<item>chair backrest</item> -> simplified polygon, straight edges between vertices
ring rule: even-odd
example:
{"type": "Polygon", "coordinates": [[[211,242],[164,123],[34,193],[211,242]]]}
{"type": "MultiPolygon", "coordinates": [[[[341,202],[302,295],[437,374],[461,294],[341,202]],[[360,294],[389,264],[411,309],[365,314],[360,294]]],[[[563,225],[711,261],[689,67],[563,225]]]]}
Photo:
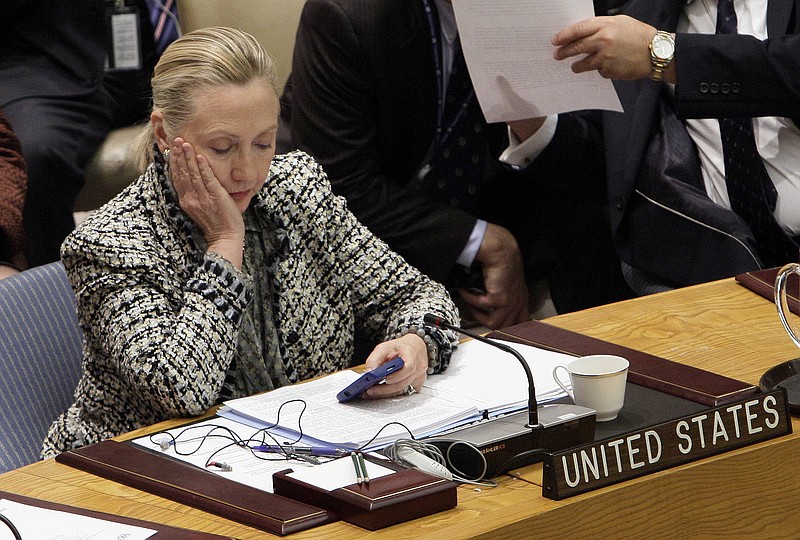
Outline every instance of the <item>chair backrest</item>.
{"type": "MultiPolygon", "coordinates": [[[[227,26],[237,28],[252,34],[275,60],[277,71],[277,90],[280,95],[291,70],[292,58],[296,31],[305,0],[178,0],[178,10],[183,32],[211,26],[227,26]]],[[[139,173],[131,147],[134,140],[141,130],[141,125],[113,129],[87,165],[85,185],[79,194],[75,204],[75,211],[91,211],[105,203],[127,186],[139,173]]]]}
{"type": "Polygon", "coordinates": [[[280,94],[291,69],[291,65],[296,31],[305,0],[178,0],[178,10],[182,28],[184,32],[210,26],[227,26],[237,28],[253,35],[270,55],[275,59],[278,73],[277,88],[280,94]]]}
{"type": "Polygon", "coordinates": [[[0,472],[13,469],[38,460],[42,442],[51,423],[72,403],[74,390],[81,372],[82,354],[82,334],[77,319],[75,298],[62,264],[57,262],[28,270],[0,281],[0,472]]]}

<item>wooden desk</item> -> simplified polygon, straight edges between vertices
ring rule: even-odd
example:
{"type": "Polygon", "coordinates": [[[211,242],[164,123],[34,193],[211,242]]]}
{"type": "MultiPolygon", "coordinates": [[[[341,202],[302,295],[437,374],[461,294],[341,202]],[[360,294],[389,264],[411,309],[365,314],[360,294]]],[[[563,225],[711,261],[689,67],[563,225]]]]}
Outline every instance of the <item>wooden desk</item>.
{"type": "MultiPolygon", "coordinates": [[[[405,538],[420,537],[452,540],[464,538],[720,538],[741,537],[765,539],[800,538],[800,519],[795,515],[800,502],[800,419],[792,419],[796,433],[561,501],[554,501],[541,497],[541,465],[533,465],[498,479],[499,487],[492,489],[459,488],[459,504],[456,509],[373,533],[341,522],[295,534],[290,538],[350,540],[365,537],[405,538]]],[[[781,326],[773,305],[735,283],[730,279],[551,318],[553,324],[756,384],[762,373],[775,364],[800,356],[781,326]]],[[[267,537],[266,533],[49,461],[28,466],[0,475],[0,489],[92,509],[248,539],[267,537]]]]}

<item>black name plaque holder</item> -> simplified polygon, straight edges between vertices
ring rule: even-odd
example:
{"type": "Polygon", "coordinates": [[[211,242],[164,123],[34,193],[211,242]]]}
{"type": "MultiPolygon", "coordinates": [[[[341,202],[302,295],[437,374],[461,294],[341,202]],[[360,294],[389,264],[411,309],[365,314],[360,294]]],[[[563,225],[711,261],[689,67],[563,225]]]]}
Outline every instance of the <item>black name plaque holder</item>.
{"type": "Polygon", "coordinates": [[[792,425],[785,389],[781,388],[770,392],[757,394],[673,420],[547,455],[543,463],[543,497],[559,500],[655,472],[791,433],[792,425]]]}

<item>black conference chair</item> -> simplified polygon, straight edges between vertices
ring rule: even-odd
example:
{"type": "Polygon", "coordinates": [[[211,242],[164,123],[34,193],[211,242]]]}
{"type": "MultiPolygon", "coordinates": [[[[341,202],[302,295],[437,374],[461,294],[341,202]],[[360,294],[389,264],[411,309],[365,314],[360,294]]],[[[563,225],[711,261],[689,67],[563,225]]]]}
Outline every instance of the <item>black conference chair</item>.
{"type": "Polygon", "coordinates": [[[74,295],[61,262],[57,262],[28,270],[0,281],[0,473],[37,461],[42,442],[51,423],[72,403],[74,390],[81,372],[82,352],[82,334],[77,319],[74,295]]]}

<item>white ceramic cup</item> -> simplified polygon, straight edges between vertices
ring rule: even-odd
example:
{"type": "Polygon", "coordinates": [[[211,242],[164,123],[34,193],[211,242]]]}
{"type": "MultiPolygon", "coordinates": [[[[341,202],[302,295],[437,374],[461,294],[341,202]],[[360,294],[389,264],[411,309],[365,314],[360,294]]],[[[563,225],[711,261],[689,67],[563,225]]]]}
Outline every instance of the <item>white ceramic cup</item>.
{"type": "Polygon", "coordinates": [[[591,355],[578,358],[570,362],[566,366],[560,365],[553,369],[553,376],[557,384],[571,396],[576,405],[590,408],[596,410],[596,420],[600,422],[609,421],[616,418],[624,403],[627,375],[629,363],[625,358],[613,355],[591,355]],[[564,383],[559,376],[560,369],[566,371],[571,383],[571,389],[564,383]]]}

